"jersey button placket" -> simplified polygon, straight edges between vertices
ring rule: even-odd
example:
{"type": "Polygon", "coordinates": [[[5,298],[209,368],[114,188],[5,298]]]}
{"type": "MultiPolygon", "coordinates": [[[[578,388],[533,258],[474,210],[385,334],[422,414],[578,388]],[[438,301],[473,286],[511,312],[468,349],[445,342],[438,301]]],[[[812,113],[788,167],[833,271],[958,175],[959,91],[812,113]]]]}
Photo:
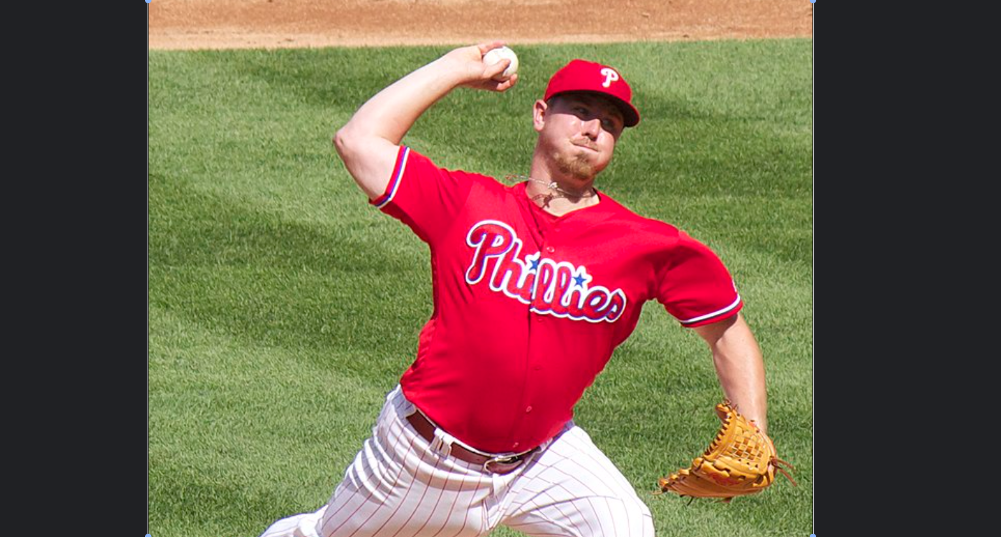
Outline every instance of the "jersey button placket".
{"type": "MultiPolygon", "coordinates": [[[[528,365],[532,374],[529,377],[525,392],[527,396],[524,401],[523,414],[527,420],[527,415],[531,414],[533,410],[533,406],[528,402],[532,400],[531,389],[531,384],[533,384],[531,377],[534,377],[534,373],[539,372],[542,368],[542,361],[541,357],[534,357],[529,360],[528,365]]],[[[547,258],[552,259],[552,254],[556,253],[556,248],[552,244],[548,244],[549,240],[545,240],[540,246],[540,258],[547,258]]],[[[532,312],[538,323],[542,323],[546,316],[532,312]]],[[[544,237],[546,239],[550,239],[553,237],[544,237]]],[[[514,447],[518,447],[516,442],[514,447]]]]}
{"type": "MultiPolygon", "coordinates": [[[[541,328],[537,331],[531,331],[530,336],[530,345],[526,363],[524,391],[520,399],[521,418],[517,420],[519,424],[519,428],[527,426],[526,421],[532,421],[530,415],[533,411],[533,402],[537,396],[538,377],[544,358],[543,346],[533,345],[532,339],[537,338],[546,339],[545,332],[541,328]]],[[[532,316],[540,322],[547,316],[532,312],[532,316]]],[[[516,450],[517,442],[511,449],[516,450]]]]}

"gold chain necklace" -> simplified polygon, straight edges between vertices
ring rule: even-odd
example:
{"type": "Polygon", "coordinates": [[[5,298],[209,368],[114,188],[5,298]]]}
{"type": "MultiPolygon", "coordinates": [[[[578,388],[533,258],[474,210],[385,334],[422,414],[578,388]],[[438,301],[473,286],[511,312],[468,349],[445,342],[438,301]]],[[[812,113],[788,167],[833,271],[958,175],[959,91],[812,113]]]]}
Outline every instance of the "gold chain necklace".
{"type": "Polygon", "coordinates": [[[569,192],[559,187],[558,183],[555,181],[546,182],[546,181],[519,174],[512,174],[505,177],[509,181],[515,180],[535,182],[546,186],[551,192],[536,195],[531,198],[534,202],[541,198],[543,201],[542,209],[548,208],[551,201],[556,198],[587,198],[594,197],[597,193],[592,186],[589,193],[583,194],[578,194],[569,192]]]}

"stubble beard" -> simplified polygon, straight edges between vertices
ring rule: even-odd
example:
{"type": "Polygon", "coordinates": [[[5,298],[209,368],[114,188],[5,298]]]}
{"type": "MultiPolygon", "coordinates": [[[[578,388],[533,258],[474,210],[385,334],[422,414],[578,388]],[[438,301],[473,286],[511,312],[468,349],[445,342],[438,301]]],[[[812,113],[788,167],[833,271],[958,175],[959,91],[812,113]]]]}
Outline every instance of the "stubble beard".
{"type": "Polygon", "coordinates": [[[560,154],[555,154],[555,161],[558,170],[562,175],[581,182],[588,182],[594,179],[600,170],[581,153],[569,156],[560,154]]]}

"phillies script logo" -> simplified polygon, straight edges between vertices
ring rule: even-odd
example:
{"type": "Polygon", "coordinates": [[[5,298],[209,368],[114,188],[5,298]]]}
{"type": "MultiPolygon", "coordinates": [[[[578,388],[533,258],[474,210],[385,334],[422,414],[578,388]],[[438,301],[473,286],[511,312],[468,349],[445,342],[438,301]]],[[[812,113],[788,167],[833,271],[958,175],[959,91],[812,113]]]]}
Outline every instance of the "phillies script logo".
{"type": "Polygon", "coordinates": [[[490,289],[530,305],[530,309],[536,313],[592,322],[615,322],[621,315],[626,305],[626,295],[619,289],[612,291],[602,286],[590,285],[592,278],[583,266],[577,267],[570,263],[541,258],[541,253],[529,254],[523,259],[519,258],[523,244],[511,227],[501,221],[485,220],[474,225],[467,234],[466,244],[475,250],[472,261],[465,274],[465,280],[473,286],[486,279],[490,289]]]}

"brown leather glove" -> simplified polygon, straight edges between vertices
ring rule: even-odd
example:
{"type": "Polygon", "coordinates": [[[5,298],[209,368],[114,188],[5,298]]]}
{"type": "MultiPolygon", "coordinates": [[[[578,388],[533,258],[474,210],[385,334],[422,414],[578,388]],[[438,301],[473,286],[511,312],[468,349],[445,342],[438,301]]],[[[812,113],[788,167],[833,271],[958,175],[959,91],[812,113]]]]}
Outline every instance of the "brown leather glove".
{"type": "Polygon", "coordinates": [[[716,412],[723,423],[714,440],[701,457],[694,458],[691,468],[682,469],[659,481],[661,492],[671,491],[683,496],[721,498],[728,503],[733,497],[758,493],[774,483],[776,470],[780,472],[795,485],[796,483],[780,465],[793,469],[790,464],[778,458],[772,440],[753,423],[737,412],[736,408],[727,400],[716,406],[716,412]]]}

